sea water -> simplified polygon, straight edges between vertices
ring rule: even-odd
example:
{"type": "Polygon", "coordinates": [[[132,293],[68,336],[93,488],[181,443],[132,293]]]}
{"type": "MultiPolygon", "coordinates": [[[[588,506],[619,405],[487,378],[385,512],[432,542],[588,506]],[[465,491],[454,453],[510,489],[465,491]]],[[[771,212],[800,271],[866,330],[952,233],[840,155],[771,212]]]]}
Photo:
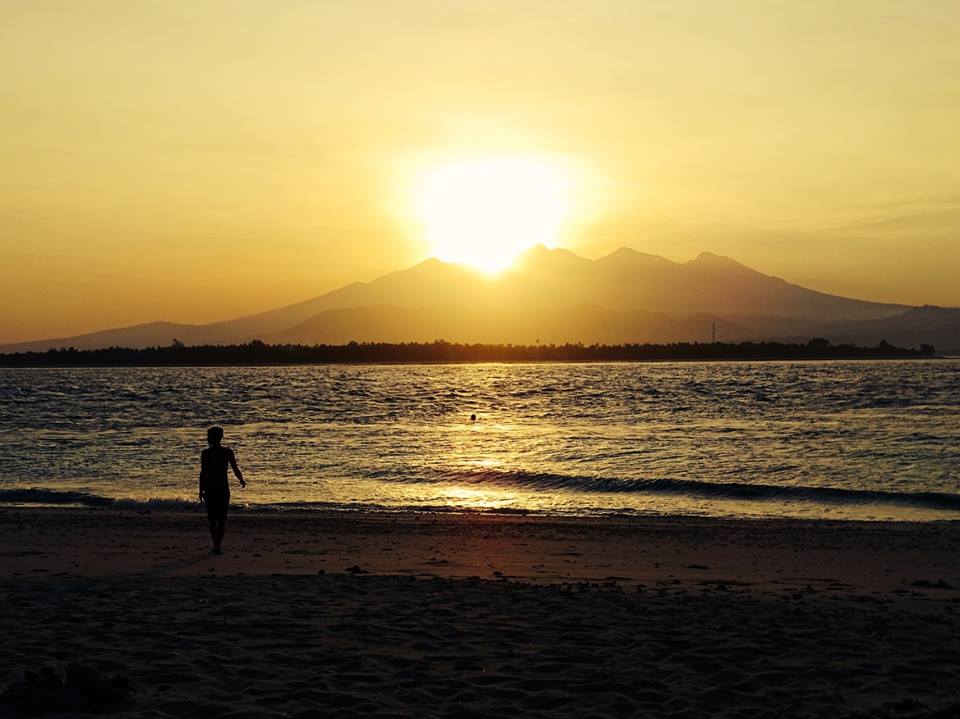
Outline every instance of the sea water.
{"type": "Polygon", "coordinates": [[[196,506],[199,459],[208,425],[221,424],[250,485],[232,496],[237,507],[291,508],[336,507],[420,511],[462,510],[590,515],[635,514],[872,519],[960,520],[960,360],[923,361],[552,364],[352,365],[291,367],[0,369],[0,503],[20,503],[171,507],[196,506]]]}

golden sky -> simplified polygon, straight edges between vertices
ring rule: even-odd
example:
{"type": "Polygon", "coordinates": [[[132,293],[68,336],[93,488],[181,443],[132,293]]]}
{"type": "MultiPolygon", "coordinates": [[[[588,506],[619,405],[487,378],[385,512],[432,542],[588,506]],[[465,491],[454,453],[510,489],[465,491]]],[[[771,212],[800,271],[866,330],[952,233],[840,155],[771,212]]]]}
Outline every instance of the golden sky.
{"type": "Polygon", "coordinates": [[[871,0],[583,1],[358,0],[278,1],[0,0],[0,342],[60,335],[160,319],[201,323],[279,306],[415,263],[431,254],[409,202],[411,180],[422,163],[464,156],[544,156],[578,168],[579,215],[559,243],[592,258],[624,245],[683,261],[706,249],[816,289],[880,300],[960,306],[960,2],[871,0]]]}

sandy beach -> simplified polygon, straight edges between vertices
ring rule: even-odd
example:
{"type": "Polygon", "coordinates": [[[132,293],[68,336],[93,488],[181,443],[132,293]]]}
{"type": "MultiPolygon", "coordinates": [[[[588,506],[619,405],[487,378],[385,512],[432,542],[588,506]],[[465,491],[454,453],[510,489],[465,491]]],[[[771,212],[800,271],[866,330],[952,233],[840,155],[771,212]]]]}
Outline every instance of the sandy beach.
{"type": "MultiPolygon", "coordinates": [[[[960,704],[960,525],[612,518],[590,520],[483,514],[239,512],[231,517],[223,556],[210,556],[201,513],[7,508],[0,512],[0,592],[5,610],[0,621],[0,682],[13,687],[24,672],[48,667],[61,678],[72,663],[91,668],[106,681],[117,675],[116,691],[103,700],[67,692],[76,704],[66,709],[145,717],[512,716],[949,717],[960,704]]],[[[21,704],[20,710],[54,711],[59,694],[48,691],[46,703],[21,704]]],[[[0,710],[13,717],[19,712],[9,697],[0,710]]]]}

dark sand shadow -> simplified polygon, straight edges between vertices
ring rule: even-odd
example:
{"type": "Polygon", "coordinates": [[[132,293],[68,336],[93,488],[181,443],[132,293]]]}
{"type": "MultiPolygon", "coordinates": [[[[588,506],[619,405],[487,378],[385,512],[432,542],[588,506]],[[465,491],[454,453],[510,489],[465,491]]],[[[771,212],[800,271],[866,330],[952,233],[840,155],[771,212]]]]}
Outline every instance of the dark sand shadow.
{"type": "Polygon", "coordinates": [[[186,569],[207,561],[215,560],[215,556],[207,550],[198,556],[184,558],[168,563],[141,570],[133,570],[123,573],[123,576],[132,577],[140,576],[145,577],[157,577],[175,571],[186,569]]]}

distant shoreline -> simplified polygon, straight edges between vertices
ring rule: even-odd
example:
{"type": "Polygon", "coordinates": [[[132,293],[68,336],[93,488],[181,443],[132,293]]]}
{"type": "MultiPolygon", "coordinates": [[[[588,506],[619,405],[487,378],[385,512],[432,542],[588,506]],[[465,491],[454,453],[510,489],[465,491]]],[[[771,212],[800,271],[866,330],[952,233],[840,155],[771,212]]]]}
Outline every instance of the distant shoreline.
{"type": "Polygon", "coordinates": [[[0,369],[64,369],[181,368],[216,368],[245,367],[258,368],[281,367],[346,366],[415,366],[482,365],[502,364],[507,365],[588,365],[609,364],[628,365],[680,363],[691,364],[705,363],[788,362],[817,362],[840,361],[846,362],[948,360],[957,358],[937,355],[929,357],[812,357],[696,359],[683,358],[671,359],[581,360],[486,360],[386,361],[338,361],[241,363],[237,362],[222,363],[84,364],[11,364],[0,361],[0,369]]]}
{"type": "Polygon", "coordinates": [[[342,345],[269,345],[259,341],[238,345],[187,346],[178,343],[168,346],[139,349],[119,348],[80,350],[69,348],[35,352],[0,354],[0,367],[192,367],[350,365],[404,365],[497,363],[508,364],[539,364],[689,362],[868,360],[939,359],[932,345],[922,345],[920,349],[899,348],[885,343],[872,347],[833,345],[820,337],[803,344],[770,342],[597,345],[568,344],[558,345],[461,344],[441,341],[429,343],[350,343],[342,345]]]}

